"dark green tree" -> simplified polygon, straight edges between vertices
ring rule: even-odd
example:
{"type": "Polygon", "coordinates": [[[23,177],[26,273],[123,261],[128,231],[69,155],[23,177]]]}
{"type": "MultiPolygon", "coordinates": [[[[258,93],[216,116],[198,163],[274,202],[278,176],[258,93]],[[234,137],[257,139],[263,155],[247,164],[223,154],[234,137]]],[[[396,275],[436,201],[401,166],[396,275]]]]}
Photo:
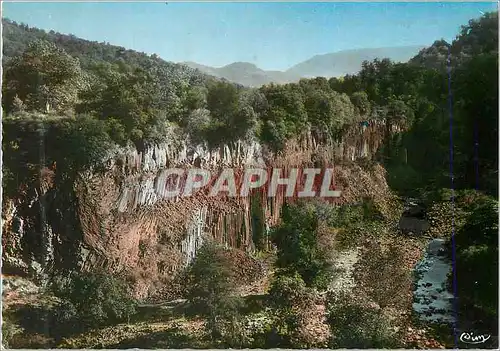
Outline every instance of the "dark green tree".
{"type": "Polygon", "coordinates": [[[235,295],[236,283],[231,270],[231,264],[224,249],[212,243],[206,243],[198,252],[196,258],[188,268],[186,278],[187,287],[188,287],[186,295],[196,312],[207,317],[207,322],[206,326],[212,341],[220,341],[221,339],[232,347],[240,347],[244,343],[239,310],[241,307],[241,300],[235,295]]]}
{"type": "Polygon", "coordinates": [[[84,83],[83,76],[78,59],[75,59],[54,44],[43,40],[36,40],[29,44],[26,50],[20,55],[13,58],[6,65],[4,74],[3,101],[4,108],[9,112],[18,107],[21,101],[27,110],[35,110],[47,113],[54,111],[58,112],[67,109],[72,109],[77,100],[77,95],[84,83]]]}
{"type": "Polygon", "coordinates": [[[331,277],[331,262],[326,252],[319,246],[318,218],[315,206],[305,203],[299,204],[287,205],[283,208],[281,218],[282,222],[280,226],[275,229],[272,234],[272,241],[278,249],[276,265],[285,271],[291,274],[297,272],[308,287],[317,287],[324,290],[331,277]]]}

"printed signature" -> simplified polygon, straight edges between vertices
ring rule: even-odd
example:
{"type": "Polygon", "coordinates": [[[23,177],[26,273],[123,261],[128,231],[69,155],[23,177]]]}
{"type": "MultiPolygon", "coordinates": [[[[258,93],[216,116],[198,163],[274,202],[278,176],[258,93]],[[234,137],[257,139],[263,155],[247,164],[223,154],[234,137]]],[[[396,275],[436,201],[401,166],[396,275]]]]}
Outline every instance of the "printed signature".
{"type": "Polygon", "coordinates": [[[467,333],[465,332],[461,334],[459,338],[462,342],[470,344],[478,344],[483,343],[488,340],[491,336],[491,335],[486,334],[480,335],[476,335],[475,336],[473,332],[467,333]]]}

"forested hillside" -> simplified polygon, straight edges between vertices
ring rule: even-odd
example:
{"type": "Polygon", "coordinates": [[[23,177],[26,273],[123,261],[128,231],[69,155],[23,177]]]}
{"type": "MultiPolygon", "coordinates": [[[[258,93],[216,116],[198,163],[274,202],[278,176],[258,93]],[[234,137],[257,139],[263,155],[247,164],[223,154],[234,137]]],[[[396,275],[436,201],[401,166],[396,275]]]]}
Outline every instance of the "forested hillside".
{"type": "Polygon", "coordinates": [[[398,135],[394,141],[395,150],[387,150],[388,166],[397,166],[396,170],[398,184],[408,189],[424,186],[437,188],[450,185],[449,172],[453,172],[455,187],[478,188],[497,195],[498,150],[496,146],[498,135],[498,86],[496,82],[498,74],[497,24],[498,14],[494,13],[486,15],[479,20],[473,20],[463,28],[455,40],[449,44],[442,40],[423,50],[407,64],[394,64],[386,60],[365,63],[359,75],[347,76],[342,79],[332,79],[329,84],[336,90],[352,96],[360,91],[366,92],[368,101],[373,105],[384,106],[390,119],[400,121],[410,127],[407,133],[398,135]],[[401,166],[401,160],[407,160],[407,164],[401,166]]]}
{"type": "Polygon", "coordinates": [[[186,66],[165,62],[159,58],[103,43],[91,42],[71,36],[36,29],[4,20],[4,69],[3,106],[7,115],[19,111],[36,111],[69,116],[86,114],[98,118],[113,140],[123,144],[129,139],[135,142],[161,139],[166,124],[174,123],[189,131],[193,138],[207,140],[213,144],[255,136],[279,149],[286,140],[309,130],[326,130],[333,136],[346,124],[365,119],[383,119],[411,130],[406,134],[397,136],[402,139],[386,151],[386,160],[393,160],[406,149],[406,173],[417,172],[425,185],[435,184],[447,185],[449,169],[442,166],[449,162],[449,115],[453,113],[453,129],[455,185],[475,187],[477,181],[482,189],[495,193],[497,150],[496,146],[497,117],[495,73],[497,69],[496,14],[487,14],[480,20],[471,21],[451,44],[437,40],[430,48],[424,49],[409,63],[394,64],[388,60],[365,62],[359,74],[340,78],[303,80],[298,84],[271,85],[256,89],[249,89],[228,83],[220,82],[186,66]],[[450,54],[450,73],[445,62],[450,54]]]}

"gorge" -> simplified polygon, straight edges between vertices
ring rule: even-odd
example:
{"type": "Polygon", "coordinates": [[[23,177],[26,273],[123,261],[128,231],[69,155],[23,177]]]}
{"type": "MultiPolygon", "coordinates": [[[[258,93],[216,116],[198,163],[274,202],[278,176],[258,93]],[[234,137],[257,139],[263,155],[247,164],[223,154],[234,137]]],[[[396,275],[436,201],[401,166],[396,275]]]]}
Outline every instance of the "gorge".
{"type": "MultiPolygon", "coordinates": [[[[311,136],[304,138],[277,155],[265,151],[257,142],[246,143],[239,141],[212,151],[201,145],[191,145],[174,137],[169,143],[148,145],[141,152],[135,148],[116,148],[108,153],[103,172],[87,170],[78,174],[72,184],[76,198],[69,203],[59,198],[57,161],[51,154],[50,145],[43,149],[47,160],[54,159],[53,164],[35,163],[39,176],[29,187],[29,193],[19,193],[6,204],[8,214],[4,221],[4,236],[12,248],[24,248],[11,254],[7,249],[4,256],[5,271],[39,267],[47,274],[52,267],[72,262],[71,266],[86,271],[103,268],[112,271],[125,271],[137,278],[136,295],[144,299],[153,293],[155,284],[172,276],[192,260],[205,235],[223,244],[250,252],[255,251],[254,232],[265,234],[266,226],[277,225],[285,198],[282,192],[275,197],[255,196],[231,198],[213,198],[202,192],[186,198],[162,199],[165,188],[164,170],[168,168],[189,168],[197,166],[214,171],[226,167],[242,170],[258,165],[291,168],[333,165],[335,182],[343,189],[338,203],[355,202],[384,185],[383,179],[374,178],[358,166],[344,162],[373,157],[382,141],[383,125],[373,123],[370,127],[356,123],[349,128],[345,137],[333,146],[321,144],[311,136]],[[34,248],[30,243],[41,242],[41,248],[34,248]],[[353,180],[361,177],[364,183],[356,184],[353,180]],[[258,200],[259,206],[256,214],[254,201],[258,200]],[[354,171],[358,177],[349,178],[354,171]],[[47,217],[56,215],[57,220],[47,217]]],[[[50,144],[33,129],[32,134],[44,144],[50,144]]],[[[17,135],[12,129],[16,126],[7,124],[4,128],[10,131],[8,135],[17,135]]],[[[29,157],[36,163],[39,150],[29,157]]],[[[19,155],[31,151],[20,150],[19,155]]]]}

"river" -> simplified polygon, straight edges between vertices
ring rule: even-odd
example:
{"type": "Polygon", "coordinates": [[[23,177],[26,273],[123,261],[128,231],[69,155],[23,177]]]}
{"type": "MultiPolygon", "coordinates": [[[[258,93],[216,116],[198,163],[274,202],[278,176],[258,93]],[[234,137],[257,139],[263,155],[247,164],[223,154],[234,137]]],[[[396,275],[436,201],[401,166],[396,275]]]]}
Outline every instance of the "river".
{"type": "Polygon", "coordinates": [[[454,296],[447,290],[447,285],[448,275],[451,271],[452,267],[450,260],[443,254],[445,250],[445,239],[433,239],[429,243],[424,256],[415,267],[415,272],[417,277],[416,286],[414,293],[414,299],[413,308],[422,322],[443,323],[454,323],[455,321],[453,306],[453,300],[454,296]]]}

